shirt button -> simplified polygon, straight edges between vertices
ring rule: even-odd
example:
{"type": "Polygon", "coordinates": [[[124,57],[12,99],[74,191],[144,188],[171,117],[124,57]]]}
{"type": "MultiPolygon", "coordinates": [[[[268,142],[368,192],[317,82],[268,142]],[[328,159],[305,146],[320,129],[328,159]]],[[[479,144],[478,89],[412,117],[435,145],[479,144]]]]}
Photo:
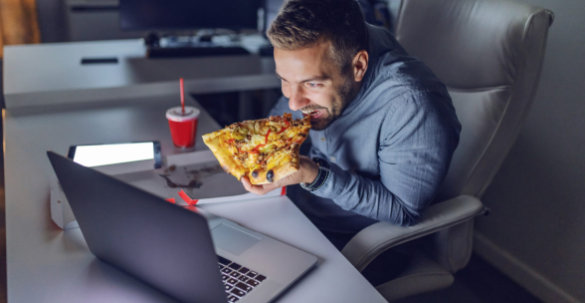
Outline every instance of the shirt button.
{"type": "Polygon", "coordinates": [[[330,158],[330,162],[335,163],[336,162],[336,158],[332,156],[330,158]]]}
{"type": "Polygon", "coordinates": [[[326,141],[325,137],[321,137],[320,139],[323,143],[324,142],[326,141]]]}

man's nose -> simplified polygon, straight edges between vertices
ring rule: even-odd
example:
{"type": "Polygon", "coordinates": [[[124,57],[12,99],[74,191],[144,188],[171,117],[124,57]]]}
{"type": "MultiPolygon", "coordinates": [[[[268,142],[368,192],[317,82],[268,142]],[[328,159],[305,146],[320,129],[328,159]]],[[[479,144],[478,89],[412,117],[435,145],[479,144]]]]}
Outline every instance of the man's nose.
{"type": "Polygon", "coordinates": [[[309,100],[305,98],[304,93],[301,87],[297,86],[295,87],[291,87],[290,91],[289,100],[289,108],[294,111],[298,110],[306,106],[309,102],[309,100]]]}

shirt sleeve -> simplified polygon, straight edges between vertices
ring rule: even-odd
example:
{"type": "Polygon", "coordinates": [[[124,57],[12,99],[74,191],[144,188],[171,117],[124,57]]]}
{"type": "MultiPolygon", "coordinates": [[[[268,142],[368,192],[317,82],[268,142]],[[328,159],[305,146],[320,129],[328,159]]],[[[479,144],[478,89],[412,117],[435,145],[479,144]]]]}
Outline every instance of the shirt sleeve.
{"type": "Polygon", "coordinates": [[[424,207],[428,205],[436,193],[446,173],[454,150],[458,142],[460,127],[449,100],[437,100],[436,96],[424,94],[406,97],[393,101],[393,105],[380,126],[379,148],[377,153],[380,173],[379,178],[367,177],[358,173],[344,170],[334,163],[329,163],[329,172],[320,187],[311,192],[315,195],[333,200],[341,208],[378,220],[401,225],[410,225],[416,223],[424,207]]]}

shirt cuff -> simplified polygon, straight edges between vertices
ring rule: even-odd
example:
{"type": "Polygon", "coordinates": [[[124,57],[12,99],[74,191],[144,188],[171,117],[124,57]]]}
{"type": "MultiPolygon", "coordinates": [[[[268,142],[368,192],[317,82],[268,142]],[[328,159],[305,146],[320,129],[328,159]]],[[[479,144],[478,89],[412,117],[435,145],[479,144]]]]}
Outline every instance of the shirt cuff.
{"type": "Polygon", "coordinates": [[[311,192],[316,190],[322,186],[329,175],[330,172],[329,165],[325,160],[318,158],[314,158],[313,160],[318,166],[318,174],[314,181],[309,184],[305,183],[300,183],[300,186],[304,189],[311,192]]]}

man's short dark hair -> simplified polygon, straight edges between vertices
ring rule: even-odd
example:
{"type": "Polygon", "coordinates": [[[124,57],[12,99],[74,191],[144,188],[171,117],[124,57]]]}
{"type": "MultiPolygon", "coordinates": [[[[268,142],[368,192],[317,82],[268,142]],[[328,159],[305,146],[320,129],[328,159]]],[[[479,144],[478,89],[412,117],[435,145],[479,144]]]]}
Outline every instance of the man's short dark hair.
{"type": "Polygon", "coordinates": [[[289,0],[283,6],[268,30],[267,35],[273,46],[280,49],[293,50],[309,47],[317,43],[325,41],[331,41],[333,48],[333,59],[337,61],[343,70],[351,64],[351,60],[358,51],[367,49],[368,41],[366,25],[359,4],[354,0],[289,0]]]}

